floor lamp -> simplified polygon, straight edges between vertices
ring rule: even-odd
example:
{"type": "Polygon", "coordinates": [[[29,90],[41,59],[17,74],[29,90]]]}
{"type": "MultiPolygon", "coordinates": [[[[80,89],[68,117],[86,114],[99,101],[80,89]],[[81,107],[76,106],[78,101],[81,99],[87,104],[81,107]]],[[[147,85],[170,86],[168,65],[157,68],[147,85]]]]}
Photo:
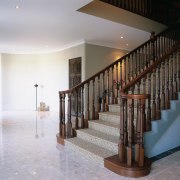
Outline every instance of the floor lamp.
{"type": "Polygon", "coordinates": [[[37,110],[37,90],[38,84],[35,84],[34,86],[36,89],[36,112],[37,110]]]}

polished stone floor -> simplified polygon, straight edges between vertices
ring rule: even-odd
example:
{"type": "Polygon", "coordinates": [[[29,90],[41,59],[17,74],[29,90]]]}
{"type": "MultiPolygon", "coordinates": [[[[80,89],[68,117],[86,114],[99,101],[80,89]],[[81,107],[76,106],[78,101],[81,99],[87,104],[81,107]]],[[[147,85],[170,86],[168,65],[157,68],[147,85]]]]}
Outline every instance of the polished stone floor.
{"type": "MultiPolygon", "coordinates": [[[[56,143],[56,134],[58,131],[58,113],[50,112],[17,112],[1,112],[0,117],[0,180],[85,180],[109,180],[134,179],[132,178],[127,178],[119,176],[103,167],[81,156],[81,154],[73,152],[69,149],[56,143]]],[[[151,174],[143,178],[139,178],[137,179],[164,180],[178,180],[180,176],[180,151],[177,152],[153,163],[151,174]]]]}

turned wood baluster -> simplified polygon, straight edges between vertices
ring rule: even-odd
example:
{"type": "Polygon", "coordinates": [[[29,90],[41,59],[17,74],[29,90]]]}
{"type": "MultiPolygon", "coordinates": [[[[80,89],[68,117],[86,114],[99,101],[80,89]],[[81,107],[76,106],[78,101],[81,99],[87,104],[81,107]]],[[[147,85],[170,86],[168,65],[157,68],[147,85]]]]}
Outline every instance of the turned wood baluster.
{"type": "Polygon", "coordinates": [[[84,128],[88,126],[85,124],[84,115],[84,85],[82,85],[81,90],[81,128],[84,128]]]}
{"type": "Polygon", "coordinates": [[[122,60],[120,63],[120,90],[122,87],[122,81],[123,83],[122,74],[122,60]]]}
{"type": "Polygon", "coordinates": [[[107,93],[106,100],[105,111],[108,111],[108,105],[110,101],[110,94],[109,81],[109,68],[107,71],[107,93]]]}
{"type": "Polygon", "coordinates": [[[134,68],[133,66],[134,70],[135,77],[137,77],[137,59],[135,57],[134,52],[132,55],[132,59],[134,62],[134,68]]]}
{"type": "Polygon", "coordinates": [[[168,46],[167,39],[167,35],[164,35],[164,50],[163,54],[168,51],[168,46]]]}
{"type": "Polygon", "coordinates": [[[143,94],[146,94],[146,81],[147,77],[146,75],[143,79],[143,94]]]}
{"type": "Polygon", "coordinates": [[[141,57],[142,55],[141,60],[142,68],[141,69],[142,73],[146,68],[146,62],[145,49],[145,45],[143,48],[142,46],[141,57]]]}
{"type": "Polygon", "coordinates": [[[138,74],[140,74],[141,70],[141,56],[140,58],[141,54],[140,56],[140,50],[137,50],[138,62],[138,74]]]}
{"type": "Polygon", "coordinates": [[[173,30],[170,34],[170,48],[172,48],[173,44],[173,32],[174,34],[173,30]]]}
{"type": "Polygon", "coordinates": [[[93,79],[92,84],[92,88],[93,86],[92,91],[92,119],[95,120],[95,79],[93,79]]]}
{"type": "Polygon", "coordinates": [[[166,109],[169,109],[170,105],[170,101],[169,103],[170,98],[169,93],[170,95],[169,90],[169,59],[167,59],[166,62],[166,71],[165,69],[166,75],[166,94],[165,99],[166,97],[165,101],[166,105],[166,109]]]}
{"type": "Polygon", "coordinates": [[[163,56],[162,55],[162,48],[163,50],[162,41],[162,36],[160,36],[159,39],[159,57],[163,56]]]}
{"type": "Polygon", "coordinates": [[[126,151],[125,136],[125,135],[126,130],[124,133],[125,127],[126,116],[125,113],[126,115],[125,109],[126,111],[125,105],[125,101],[127,101],[126,99],[122,98],[121,97],[120,110],[120,139],[118,151],[120,162],[125,162],[126,158],[126,151]]]}
{"type": "Polygon", "coordinates": [[[63,107],[62,102],[63,96],[60,92],[59,94],[59,121],[60,119],[59,124],[59,134],[61,137],[64,133],[63,132],[63,107]]]}
{"type": "Polygon", "coordinates": [[[98,114],[101,110],[101,106],[102,100],[100,100],[100,74],[98,77],[98,82],[97,89],[98,87],[97,91],[98,95],[97,102],[97,112],[98,110],[97,116],[97,120],[99,116],[98,114]]]}
{"type": "Polygon", "coordinates": [[[174,64],[173,60],[173,56],[171,54],[170,57],[170,65],[169,63],[170,67],[170,100],[173,100],[174,93],[173,80],[173,69],[175,72],[175,68],[173,68],[173,62],[174,64]]]}
{"type": "Polygon", "coordinates": [[[157,68],[157,73],[158,71],[157,78],[157,109],[156,118],[159,119],[161,118],[161,104],[160,91],[161,87],[160,74],[161,67],[160,64],[157,68]]]}
{"type": "Polygon", "coordinates": [[[149,62],[148,57],[148,44],[146,44],[145,47],[145,69],[149,68],[148,67],[148,63],[149,65],[148,60],[149,62]]]}
{"type": "Polygon", "coordinates": [[[147,111],[147,115],[145,127],[146,131],[151,130],[151,73],[150,73],[147,75],[148,79],[148,91],[147,91],[150,96],[150,98],[148,98],[147,111]]]}
{"type": "Polygon", "coordinates": [[[63,119],[62,117],[63,125],[63,133],[62,137],[66,137],[66,128],[65,115],[65,99],[66,95],[65,92],[62,96],[62,108],[63,106],[62,111],[63,119]]]}
{"type": "Polygon", "coordinates": [[[177,69],[178,72],[177,74],[178,78],[177,76],[178,80],[178,92],[180,92],[180,50],[179,50],[176,55],[177,62],[178,66],[177,64],[178,71],[177,69]]]}
{"type": "Polygon", "coordinates": [[[140,117],[139,119],[140,113],[140,102],[139,104],[137,100],[137,112],[136,127],[136,137],[135,152],[135,161],[138,162],[139,161],[139,157],[140,153],[139,154],[140,148],[140,119],[139,121],[140,117]]]}
{"type": "Polygon", "coordinates": [[[155,42],[154,44],[155,40],[155,32],[151,32],[150,41],[151,39],[151,65],[154,61],[155,63],[155,42]]]}
{"type": "Polygon", "coordinates": [[[60,102],[61,101],[60,103],[61,105],[60,104],[61,108],[60,115],[61,113],[60,117],[61,115],[60,120],[61,122],[62,120],[62,128],[61,126],[62,133],[61,134],[62,138],[65,138],[66,136],[66,131],[65,116],[65,94],[61,94],[60,97],[61,95],[60,100],[61,98],[60,102]]]}
{"type": "Polygon", "coordinates": [[[165,41],[165,36],[162,36],[162,57],[164,54],[166,49],[165,44],[166,46],[165,41]]]}
{"type": "Polygon", "coordinates": [[[158,41],[159,40],[155,39],[154,44],[154,52],[155,50],[154,54],[155,62],[158,58],[158,53],[157,55],[158,51],[157,53],[158,47],[158,41]]]}
{"type": "Polygon", "coordinates": [[[171,34],[171,38],[170,36],[171,40],[171,49],[174,44],[174,39],[175,31],[172,31],[171,34]]]}
{"type": "Polygon", "coordinates": [[[143,72],[144,68],[144,63],[143,52],[143,48],[144,47],[140,48],[139,52],[140,66],[140,73],[143,72]]]}
{"type": "Polygon", "coordinates": [[[156,120],[156,71],[154,68],[153,73],[153,91],[152,94],[153,92],[152,98],[153,96],[152,109],[152,120],[156,120]]]}
{"type": "Polygon", "coordinates": [[[133,162],[133,158],[132,145],[133,132],[133,128],[131,127],[133,127],[132,123],[133,125],[132,118],[132,109],[133,111],[132,104],[132,100],[128,100],[129,108],[128,123],[128,140],[127,155],[127,166],[131,167],[133,162]]]}
{"type": "Polygon", "coordinates": [[[162,62],[162,77],[161,75],[162,79],[162,84],[161,88],[162,86],[161,100],[161,109],[163,109],[164,110],[166,106],[165,105],[165,62],[162,62]]]}
{"type": "Polygon", "coordinates": [[[158,43],[157,51],[158,55],[157,54],[159,60],[160,57],[160,52],[161,48],[160,45],[161,41],[161,37],[158,37],[157,41],[158,43]]]}
{"type": "Polygon", "coordinates": [[[127,60],[128,64],[128,81],[129,83],[131,79],[130,76],[130,66],[131,68],[130,63],[130,57],[128,55],[127,59],[128,58],[127,60]]]}
{"type": "MultiPolygon", "coordinates": [[[[134,114],[134,110],[135,112],[134,105],[134,99],[132,99],[132,112],[131,110],[132,114],[131,112],[132,126],[132,134],[133,134],[132,138],[132,142],[133,144],[136,140],[136,137],[134,136],[135,132],[135,126],[134,122],[135,124],[134,119],[135,121],[134,114]]],[[[133,95],[134,94],[135,86],[131,87],[131,91],[133,95]]]]}
{"type": "MultiPolygon", "coordinates": [[[[136,83],[137,85],[137,94],[140,94],[140,81],[136,83]]],[[[132,94],[133,94],[133,93],[132,92],[132,94]]]]}
{"type": "Polygon", "coordinates": [[[71,106],[72,108],[71,103],[71,93],[69,93],[68,96],[68,115],[67,128],[67,136],[68,138],[72,137],[72,127],[71,114],[71,106]]]}
{"type": "Polygon", "coordinates": [[[127,76],[126,72],[127,74],[126,69],[126,59],[124,59],[123,63],[124,61],[124,85],[126,85],[127,80],[127,76]]]}
{"type": "Polygon", "coordinates": [[[144,142],[143,144],[144,140],[143,141],[144,134],[144,130],[145,114],[145,100],[143,99],[141,100],[140,101],[140,139],[139,137],[140,141],[140,150],[139,154],[140,153],[138,165],[141,167],[145,166],[144,165],[144,142]]]}
{"type": "Polygon", "coordinates": [[[106,99],[105,89],[105,85],[104,82],[105,84],[104,79],[104,74],[103,72],[102,79],[102,104],[101,111],[103,111],[104,113],[105,109],[105,105],[106,101],[105,103],[106,99]]]}
{"type": "MultiPolygon", "coordinates": [[[[116,83],[118,83],[118,62],[116,65],[116,83]]],[[[115,90],[116,90],[116,103],[118,103],[119,94],[117,86],[115,90]]]]}
{"type": "Polygon", "coordinates": [[[168,43],[168,52],[171,47],[171,36],[169,35],[171,35],[169,31],[168,35],[168,39],[167,37],[168,43]]]}
{"type": "Polygon", "coordinates": [[[78,90],[80,89],[77,89],[76,92],[76,112],[75,125],[75,129],[78,129],[78,116],[79,110],[78,112],[79,104],[78,102],[79,100],[78,90]]]}
{"type": "Polygon", "coordinates": [[[114,65],[112,68],[112,72],[111,70],[112,74],[112,90],[111,94],[112,92],[111,97],[111,104],[114,104],[115,97],[114,92],[115,94],[114,81],[114,65]]]}
{"type": "Polygon", "coordinates": [[[178,99],[177,93],[178,91],[177,76],[177,67],[178,63],[177,65],[176,53],[174,53],[173,56],[174,70],[174,79],[173,84],[174,90],[173,95],[173,99],[176,100],[178,99]]]}
{"type": "Polygon", "coordinates": [[[90,116],[89,103],[89,81],[87,84],[87,118],[85,119],[90,120],[90,116]]]}
{"type": "MultiPolygon", "coordinates": [[[[130,60],[131,64],[130,62],[131,66],[131,80],[132,80],[134,76],[134,71],[133,73],[134,69],[134,64],[132,55],[130,55],[130,60]]],[[[121,80],[122,80],[122,79],[121,78],[121,80]]]]}
{"type": "Polygon", "coordinates": [[[125,108],[124,113],[125,111],[124,115],[125,119],[124,117],[124,145],[127,146],[128,146],[128,108],[127,99],[125,99],[124,106],[124,110],[125,108]]]}
{"type": "Polygon", "coordinates": [[[151,64],[151,43],[148,43],[148,68],[151,64]]]}

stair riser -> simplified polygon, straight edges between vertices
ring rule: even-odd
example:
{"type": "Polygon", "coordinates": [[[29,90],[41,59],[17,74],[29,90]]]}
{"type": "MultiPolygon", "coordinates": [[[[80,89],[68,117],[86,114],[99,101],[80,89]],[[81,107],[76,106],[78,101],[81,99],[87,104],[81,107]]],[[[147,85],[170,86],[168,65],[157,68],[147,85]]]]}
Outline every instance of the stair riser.
{"type": "Polygon", "coordinates": [[[118,153],[118,144],[113,143],[109,141],[104,140],[91,135],[80,131],[77,131],[77,137],[78,137],[86,141],[87,142],[89,142],[97,145],[104,148],[109,150],[115,153],[118,153]]]}
{"type": "Polygon", "coordinates": [[[109,115],[101,113],[99,113],[99,119],[102,120],[109,122],[114,122],[112,123],[120,124],[120,116],[114,115],[109,115]]]}
{"type": "Polygon", "coordinates": [[[103,167],[104,163],[104,158],[101,157],[95,154],[85,150],[85,149],[82,148],[73,144],[72,143],[65,140],[65,145],[66,147],[71,149],[76,152],[81,153],[81,154],[89,159],[90,159],[102,165],[103,167]]]}
{"type": "Polygon", "coordinates": [[[94,123],[91,121],[89,121],[89,128],[102,132],[108,134],[116,136],[119,136],[119,129],[115,128],[100,124],[94,123]]]}
{"type": "Polygon", "coordinates": [[[111,105],[109,107],[109,112],[113,112],[121,114],[120,113],[120,106],[114,105],[115,106],[111,105]]]}

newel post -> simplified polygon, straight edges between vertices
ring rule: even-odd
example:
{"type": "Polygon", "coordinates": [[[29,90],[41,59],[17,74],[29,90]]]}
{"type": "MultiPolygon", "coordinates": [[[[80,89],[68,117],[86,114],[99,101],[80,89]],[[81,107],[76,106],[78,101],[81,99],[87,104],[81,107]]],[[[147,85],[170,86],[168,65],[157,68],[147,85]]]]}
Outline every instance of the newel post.
{"type": "Polygon", "coordinates": [[[121,116],[120,125],[120,140],[119,144],[118,151],[120,162],[125,162],[126,158],[126,148],[125,139],[126,137],[125,132],[126,132],[125,130],[126,126],[125,128],[126,120],[125,110],[126,102],[127,100],[121,97],[119,98],[121,98],[120,105],[120,118],[121,116]]]}
{"type": "Polygon", "coordinates": [[[151,166],[151,162],[146,156],[145,158],[144,141],[144,133],[146,129],[146,116],[145,105],[146,105],[145,101],[150,98],[150,95],[144,94],[123,94],[122,96],[121,94],[120,115],[120,135],[119,150],[119,154],[106,158],[104,162],[105,167],[118,174],[123,176],[134,177],[142,177],[148,175],[150,171],[151,166]],[[134,113],[136,109],[136,105],[137,107],[137,118],[135,118],[134,113]]]}
{"type": "Polygon", "coordinates": [[[60,144],[64,145],[64,140],[66,137],[66,131],[65,116],[65,94],[60,92],[59,93],[59,132],[56,136],[57,138],[57,142],[60,144]]]}

